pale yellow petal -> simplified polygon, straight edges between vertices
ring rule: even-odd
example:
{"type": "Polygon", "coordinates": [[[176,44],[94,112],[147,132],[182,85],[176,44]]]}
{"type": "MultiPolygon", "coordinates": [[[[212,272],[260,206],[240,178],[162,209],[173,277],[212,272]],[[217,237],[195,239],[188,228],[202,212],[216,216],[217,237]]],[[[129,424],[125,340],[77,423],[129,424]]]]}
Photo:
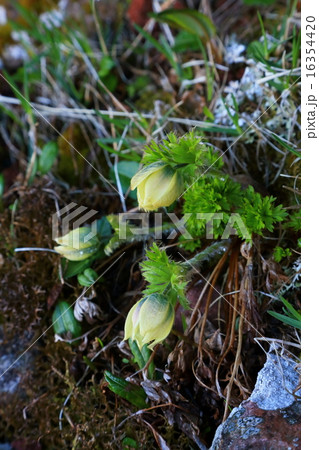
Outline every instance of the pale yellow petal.
{"type": "Polygon", "coordinates": [[[182,194],[184,186],[180,178],[178,173],[175,173],[173,177],[169,180],[170,181],[166,180],[162,188],[158,190],[158,196],[153,203],[154,209],[156,209],[160,207],[169,206],[182,194]]]}
{"type": "Polygon", "coordinates": [[[145,180],[143,188],[143,195],[140,195],[141,203],[139,203],[142,208],[147,209],[157,209],[158,198],[162,196],[164,191],[166,192],[169,185],[174,174],[174,171],[168,166],[167,166],[153,173],[145,180]]]}
{"type": "Polygon", "coordinates": [[[163,321],[167,315],[169,304],[168,300],[162,295],[152,294],[147,297],[147,299],[142,306],[139,317],[140,327],[141,334],[143,335],[147,333],[149,329],[154,329],[161,325],[163,321]]]}
{"type": "Polygon", "coordinates": [[[174,309],[171,304],[166,319],[162,325],[156,329],[153,330],[152,333],[148,333],[144,336],[143,337],[143,344],[150,342],[152,343],[148,346],[149,349],[153,349],[155,345],[159,343],[165,339],[169,334],[170,333],[174,323],[175,317],[174,309]]]}
{"type": "Polygon", "coordinates": [[[165,166],[165,164],[161,162],[157,162],[146,166],[144,166],[132,177],[131,182],[131,190],[133,190],[139,185],[149,176],[153,173],[159,170],[165,166]]]}
{"type": "Polygon", "coordinates": [[[92,232],[90,227],[81,227],[73,230],[63,236],[56,238],[55,241],[59,244],[65,246],[82,249],[98,245],[98,240],[97,236],[91,236],[92,232]]]}
{"type": "Polygon", "coordinates": [[[133,331],[133,315],[138,305],[138,303],[136,303],[130,310],[127,316],[125,323],[125,327],[124,340],[126,340],[132,337],[133,331]]]}
{"type": "Polygon", "coordinates": [[[65,246],[58,246],[54,247],[55,252],[56,251],[61,255],[67,259],[71,261],[81,261],[86,259],[91,256],[91,255],[97,251],[98,247],[93,247],[82,249],[74,249],[73,247],[65,246]]]}

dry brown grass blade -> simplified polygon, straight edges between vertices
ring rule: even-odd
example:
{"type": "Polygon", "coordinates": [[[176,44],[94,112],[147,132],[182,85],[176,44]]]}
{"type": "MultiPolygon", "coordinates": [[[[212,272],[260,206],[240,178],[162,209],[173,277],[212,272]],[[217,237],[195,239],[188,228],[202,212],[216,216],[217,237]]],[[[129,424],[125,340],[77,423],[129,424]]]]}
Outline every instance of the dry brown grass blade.
{"type": "Polygon", "coordinates": [[[223,347],[223,351],[217,366],[215,377],[215,381],[218,392],[221,397],[224,397],[221,390],[219,382],[219,372],[222,365],[227,355],[233,347],[235,340],[235,330],[236,320],[238,309],[238,266],[239,246],[238,242],[231,255],[226,285],[227,289],[227,292],[234,292],[229,301],[225,306],[226,326],[226,334],[223,347]]]}
{"type": "Polygon", "coordinates": [[[241,252],[242,256],[246,259],[246,263],[243,277],[241,282],[240,289],[239,297],[241,302],[244,303],[245,330],[256,335],[256,332],[260,323],[260,316],[257,309],[257,306],[253,288],[253,257],[254,249],[252,244],[244,243],[241,247],[241,252]]]}
{"type": "MultiPolygon", "coordinates": [[[[241,356],[243,337],[244,331],[248,331],[256,330],[259,321],[259,317],[255,302],[255,298],[253,292],[252,271],[253,273],[253,245],[245,243],[241,245],[241,254],[246,259],[246,263],[244,273],[240,285],[239,297],[240,311],[237,338],[237,344],[235,360],[231,370],[231,376],[225,389],[226,395],[225,409],[224,412],[223,421],[225,421],[228,415],[228,409],[231,399],[232,389],[235,382],[240,391],[241,396],[245,399],[247,396],[248,390],[243,387],[239,379],[238,374],[239,369],[242,364],[241,356]],[[247,330],[245,330],[244,323],[246,323],[247,330]]],[[[238,262],[235,268],[235,288],[238,289],[238,262]]],[[[235,329],[232,325],[232,337],[230,340],[230,344],[232,347],[234,340],[234,333],[235,329]]],[[[234,325],[237,317],[235,308],[234,310],[233,319],[233,325],[234,325]]],[[[243,376],[244,374],[244,368],[242,367],[243,376]]],[[[222,361],[221,359],[218,370],[222,361]]]]}
{"type": "Polygon", "coordinates": [[[233,384],[236,376],[237,376],[239,367],[241,363],[241,357],[242,341],[243,333],[244,303],[242,303],[241,312],[239,320],[238,337],[236,355],[232,371],[231,377],[227,385],[226,390],[226,399],[223,419],[223,423],[225,421],[228,415],[228,408],[230,401],[233,384]]]}
{"type": "Polygon", "coordinates": [[[199,345],[198,350],[200,361],[202,358],[202,354],[203,342],[205,326],[213,294],[216,290],[215,286],[219,276],[223,267],[226,262],[228,255],[231,249],[231,245],[226,251],[217,264],[214,269],[211,276],[211,281],[206,302],[204,314],[202,319],[202,323],[199,341],[199,345]]]}

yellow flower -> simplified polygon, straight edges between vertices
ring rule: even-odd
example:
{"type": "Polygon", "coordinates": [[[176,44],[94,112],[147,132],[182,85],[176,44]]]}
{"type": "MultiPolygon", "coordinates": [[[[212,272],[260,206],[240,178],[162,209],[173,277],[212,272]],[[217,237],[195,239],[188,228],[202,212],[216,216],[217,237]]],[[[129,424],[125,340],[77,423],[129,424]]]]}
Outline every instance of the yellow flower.
{"type": "Polygon", "coordinates": [[[135,174],[131,181],[131,188],[133,191],[136,187],[139,207],[147,211],[155,210],[161,207],[169,206],[180,196],[183,191],[183,180],[181,174],[173,169],[168,165],[161,162],[157,162],[143,167],[139,172],[135,174]]]}
{"type": "Polygon", "coordinates": [[[95,236],[90,236],[91,232],[91,228],[87,227],[82,227],[73,230],[63,236],[56,239],[56,242],[61,245],[54,247],[54,250],[70,261],[81,261],[86,259],[98,250],[99,244],[99,239],[95,236]]]}
{"type": "Polygon", "coordinates": [[[152,342],[148,347],[151,349],[157,344],[166,338],[172,329],[175,315],[173,306],[164,295],[158,294],[151,294],[138,301],[131,309],[127,317],[125,324],[125,333],[124,340],[131,339],[136,341],[140,349],[146,344],[152,342]]]}

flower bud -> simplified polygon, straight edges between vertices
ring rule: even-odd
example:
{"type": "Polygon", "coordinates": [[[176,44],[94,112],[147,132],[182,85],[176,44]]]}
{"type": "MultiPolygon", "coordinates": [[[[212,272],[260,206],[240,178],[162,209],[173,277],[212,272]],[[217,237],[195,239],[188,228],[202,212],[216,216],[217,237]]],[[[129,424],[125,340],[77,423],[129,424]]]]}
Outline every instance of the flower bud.
{"type": "Polygon", "coordinates": [[[95,236],[91,236],[91,228],[87,227],[82,227],[73,230],[63,236],[56,239],[56,242],[61,245],[54,247],[54,250],[59,253],[67,259],[71,261],[80,261],[84,260],[89,257],[97,251],[99,246],[99,239],[95,236]]]}
{"type": "Polygon", "coordinates": [[[157,344],[166,338],[172,329],[175,315],[173,306],[163,294],[151,294],[138,301],[131,309],[127,317],[125,324],[125,333],[124,340],[131,339],[136,341],[140,349],[146,344],[152,342],[148,347],[151,349],[157,344]]]}
{"type": "Polygon", "coordinates": [[[160,207],[170,206],[183,192],[183,179],[180,173],[166,164],[161,162],[157,162],[144,167],[131,179],[131,189],[133,190],[137,187],[137,195],[140,208],[146,211],[156,210],[160,207]]]}

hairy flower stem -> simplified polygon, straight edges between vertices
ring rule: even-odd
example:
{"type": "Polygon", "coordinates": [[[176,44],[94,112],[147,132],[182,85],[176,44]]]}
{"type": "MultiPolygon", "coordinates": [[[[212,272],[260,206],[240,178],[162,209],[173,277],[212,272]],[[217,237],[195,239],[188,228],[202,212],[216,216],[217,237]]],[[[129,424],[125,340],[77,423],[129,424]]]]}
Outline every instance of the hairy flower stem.
{"type": "Polygon", "coordinates": [[[215,242],[202,251],[197,254],[193,257],[187,261],[183,262],[181,265],[189,270],[190,269],[199,269],[203,262],[209,261],[219,257],[223,255],[227,249],[230,243],[230,239],[226,239],[228,240],[223,240],[215,242]]]}

